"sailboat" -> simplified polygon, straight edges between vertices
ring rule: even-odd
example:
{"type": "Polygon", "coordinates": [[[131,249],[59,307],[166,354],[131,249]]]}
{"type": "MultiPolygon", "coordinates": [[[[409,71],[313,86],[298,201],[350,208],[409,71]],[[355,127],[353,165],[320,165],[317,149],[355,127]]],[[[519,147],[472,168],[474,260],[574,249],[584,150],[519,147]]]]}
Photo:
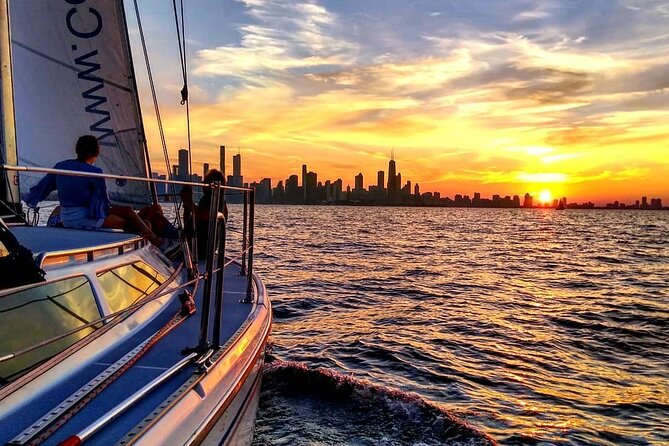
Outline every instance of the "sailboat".
{"type": "MultiPolygon", "coordinates": [[[[0,443],[15,445],[52,444],[108,444],[137,445],[251,444],[267,341],[271,326],[271,305],[263,282],[253,269],[254,190],[228,187],[244,195],[241,252],[226,252],[226,241],[230,236],[221,213],[212,205],[208,223],[208,247],[205,261],[194,260],[185,241],[181,260],[173,262],[139,234],[27,225],[19,196],[46,174],[99,176],[106,180],[112,201],[139,207],[156,201],[142,119],[122,0],[0,0],[0,64],[2,71],[1,109],[0,265],[4,276],[16,280],[0,290],[0,443]],[[106,173],[102,175],[51,169],[57,161],[70,158],[74,141],[82,134],[95,134],[103,148],[96,164],[106,173]]],[[[227,188],[217,183],[210,185],[214,204],[227,188]]],[[[197,186],[189,182],[171,180],[170,184],[197,186]]]]}

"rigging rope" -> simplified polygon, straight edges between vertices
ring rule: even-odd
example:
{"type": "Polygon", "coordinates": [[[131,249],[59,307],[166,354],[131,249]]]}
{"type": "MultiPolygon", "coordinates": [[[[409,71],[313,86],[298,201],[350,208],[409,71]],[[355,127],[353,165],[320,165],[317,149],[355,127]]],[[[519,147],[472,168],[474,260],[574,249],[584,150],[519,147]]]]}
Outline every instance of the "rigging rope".
{"type": "MultiPolygon", "coordinates": [[[[147,73],[151,91],[154,108],[156,115],[163,151],[164,159],[166,167],[167,176],[170,180],[174,180],[170,163],[168,150],[158,102],[147,48],[145,39],[137,0],[134,0],[134,5],[143,53],[147,69],[147,73]]],[[[183,228],[181,217],[178,208],[175,216],[178,228],[183,228]]],[[[171,192],[173,196],[177,196],[175,184],[170,184],[171,192]]]]}
{"type": "MultiPolygon", "coordinates": [[[[172,1],[173,6],[175,25],[179,50],[183,82],[183,86],[181,92],[181,105],[186,105],[187,140],[188,150],[188,159],[189,179],[191,182],[193,178],[192,157],[191,135],[190,114],[190,105],[188,93],[187,55],[186,53],[185,22],[183,0],[180,0],[180,11],[181,27],[179,20],[179,13],[177,10],[177,5],[176,0],[172,1]]],[[[195,222],[195,210],[191,208],[190,230],[193,235],[193,244],[192,249],[194,257],[197,258],[197,232],[195,222]]]]}
{"type": "Polygon", "coordinates": [[[179,49],[183,82],[183,86],[181,92],[181,104],[186,106],[187,135],[188,149],[189,179],[191,182],[193,175],[191,141],[190,116],[188,86],[187,61],[186,46],[184,9],[183,0],[180,0],[180,12],[181,28],[179,25],[179,13],[177,10],[177,0],[172,0],[177,37],[179,49]]]}

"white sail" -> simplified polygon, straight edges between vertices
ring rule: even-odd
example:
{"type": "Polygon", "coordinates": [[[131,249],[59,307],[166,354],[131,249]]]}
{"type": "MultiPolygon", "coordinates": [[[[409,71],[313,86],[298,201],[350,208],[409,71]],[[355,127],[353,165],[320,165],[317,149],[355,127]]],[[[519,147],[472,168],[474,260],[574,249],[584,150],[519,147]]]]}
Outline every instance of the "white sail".
{"type": "MultiPolygon", "coordinates": [[[[74,147],[78,136],[90,134],[97,136],[101,144],[101,155],[95,163],[107,173],[147,177],[147,164],[144,137],[126,27],[121,0],[10,0],[10,11],[16,124],[19,165],[51,167],[58,161],[75,158],[74,147]]],[[[147,183],[108,181],[109,193],[112,200],[118,203],[146,204],[151,201],[147,183]]],[[[21,174],[20,186],[22,193],[26,192],[42,175],[21,174]]]]}

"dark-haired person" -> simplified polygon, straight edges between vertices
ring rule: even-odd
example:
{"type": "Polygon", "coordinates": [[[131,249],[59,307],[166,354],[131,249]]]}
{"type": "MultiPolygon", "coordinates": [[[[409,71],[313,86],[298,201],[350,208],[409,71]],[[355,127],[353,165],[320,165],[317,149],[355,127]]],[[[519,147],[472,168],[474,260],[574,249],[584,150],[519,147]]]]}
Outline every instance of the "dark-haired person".
{"type": "MultiPolygon", "coordinates": [[[[60,215],[63,226],[67,228],[87,229],[106,228],[121,229],[135,232],[147,237],[150,242],[157,246],[161,246],[165,240],[157,236],[142,218],[134,212],[132,208],[125,206],[114,206],[110,203],[104,178],[64,175],[47,174],[38,184],[31,188],[29,194],[24,198],[29,207],[36,207],[38,203],[46,198],[52,191],[57,190],[61,208],[60,215]]],[[[78,139],[75,150],[77,158],[58,162],[53,168],[57,169],[93,173],[103,173],[102,169],[93,165],[99,155],[100,149],[97,138],[92,135],[84,135],[78,139]]],[[[154,210],[150,217],[158,213],[154,210]]]]}
{"type": "MultiPolygon", "coordinates": [[[[198,243],[197,246],[198,256],[201,260],[206,258],[206,251],[208,243],[208,226],[212,195],[212,190],[208,187],[203,187],[203,195],[196,206],[192,199],[192,192],[190,186],[184,186],[180,193],[181,198],[184,205],[184,221],[187,234],[192,234],[192,220],[194,215],[198,243]]],[[[203,184],[210,184],[218,182],[222,185],[225,184],[222,172],[216,169],[212,169],[208,171],[203,180],[203,184]]],[[[224,214],[227,222],[228,212],[227,207],[221,191],[220,201],[218,210],[224,214]]]]}

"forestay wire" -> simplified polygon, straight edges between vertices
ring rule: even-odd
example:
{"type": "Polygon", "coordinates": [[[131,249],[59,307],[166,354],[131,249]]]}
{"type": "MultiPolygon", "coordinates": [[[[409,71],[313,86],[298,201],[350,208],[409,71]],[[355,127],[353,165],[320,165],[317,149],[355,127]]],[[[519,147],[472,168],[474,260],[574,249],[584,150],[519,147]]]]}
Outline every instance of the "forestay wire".
{"type": "MultiPolygon", "coordinates": [[[[167,175],[170,180],[174,180],[169,158],[169,154],[166,141],[164,129],[161,116],[154,82],[144,34],[137,0],[134,0],[134,6],[138,25],[138,29],[142,46],[152,98],[160,135],[163,152],[167,175]]],[[[178,228],[184,228],[179,210],[177,208],[176,217],[178,228]]],[[[177,196],[175,184],[170,183],[171,195],[175,197],[177,196]]]]}

